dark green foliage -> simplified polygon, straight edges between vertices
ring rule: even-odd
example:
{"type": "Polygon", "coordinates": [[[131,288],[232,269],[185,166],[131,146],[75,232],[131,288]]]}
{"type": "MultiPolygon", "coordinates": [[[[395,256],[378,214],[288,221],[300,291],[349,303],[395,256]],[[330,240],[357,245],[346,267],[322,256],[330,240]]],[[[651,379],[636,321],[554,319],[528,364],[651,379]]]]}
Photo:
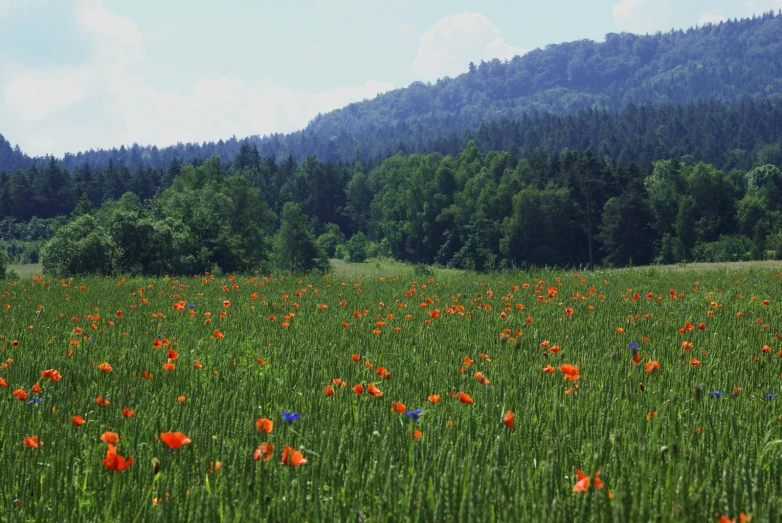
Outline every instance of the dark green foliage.
{"type": "Polygon", "coordinates": [[[362,262],[366,260],[367,256],[367,241],[365,236],[362,232],[358,232],[352,237],[348,241],[346,245],[348,253],[349,259],[352,262],[362,262]]]}
{"type": "Polygon", "coordinates": [[[44,246],[41,251],[41,261],[44,273],[65,277],[81,274],[108,275],[114,272],[116,265],[118,254],[117,246],[112,239],[91,215],[82,215],[58,229],[54,235],[44,246]]]}
{"type": "Polygon", "coordinates": [[[324,272],[329,269],[329,261],[324,250],[319,247],[306,216],[302,212],[300,206],[295,203],[289,202],[284,205],[280,218],[282,223],[275,239],[275,266],[282,270],[297,273],[305,273],[313,270],[324,272]]]}

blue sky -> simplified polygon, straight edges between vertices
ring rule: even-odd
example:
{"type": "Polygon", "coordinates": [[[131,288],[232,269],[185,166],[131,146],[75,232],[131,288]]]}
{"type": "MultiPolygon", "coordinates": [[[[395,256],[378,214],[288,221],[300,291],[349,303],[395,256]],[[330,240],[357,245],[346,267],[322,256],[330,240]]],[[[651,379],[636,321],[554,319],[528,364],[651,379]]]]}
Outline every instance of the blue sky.
{"type": "Polygon", "coordinates": [[[136,143],[159,145],[298,130],[318,114],[415,82],[462,74],[470,61],[510,57],[549,44],[586,38],[601,41],[608,32],[646,33],[747,16],[782,7],[782,0],[485,0],[481,2],[457,0],[292,0],[283,1],[117,0],[0,0],[0,133],[30,154],[54,154],[136,143]]]}

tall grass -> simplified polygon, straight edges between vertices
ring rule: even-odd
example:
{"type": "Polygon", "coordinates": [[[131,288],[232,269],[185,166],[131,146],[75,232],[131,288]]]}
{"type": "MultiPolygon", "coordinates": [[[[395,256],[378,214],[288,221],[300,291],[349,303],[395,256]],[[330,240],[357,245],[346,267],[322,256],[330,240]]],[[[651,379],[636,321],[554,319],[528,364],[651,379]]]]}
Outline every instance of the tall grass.
{"type": "Polygon", "coordinates": [[[769,270],[676,273],[644,270],[591,274],[552,272],[485,275],[446,273],[422,278],[409,274],[363,277],[209,277],[149,280],[26,281],[7,285],[0,306],[4,389],[0,388],[0,520],[363,521],[708,521],[745,512],[755,521],[775,521],[782,510],[782,426],[779,395],[782,366],[780,339],[781,276],[769,270]],[[99,439],[105,430],[119,433],[118,454],[135,458],[123,472],[106,470],[101,462],[108,446],[99,439]],[[573,492],[576,468],[593,477],[599,469],[604,488],[573,492]],[[193,442],[172,452],[157,437],[167,431],[183,431],[193,442]],[[300,450],[309,463],[296,468],[280,463],[284,444],[300,450]],[[544,366],[579,365],[581,379],[568,382],[562,372],[543,373],[544,366]],[[391,409],[392,400],[422,411],[419,421],[391,409]],[[261,442],[275,443],[270,461],[252,459],[261,442]],[[258,432],[254,421],[265,416],[275,423],[271,434],[258,432]],[[174,371],[163,370],[169,348],[178,352],[174,371]],[[502,418],[509,409],[517,414],[514,428],[505,427],[502,418]],[[22,440],[36,434],[44,446],[28,449],[22,440]],[[57,383],[40,375],[53,367],[63,375],[57,383]],[[469,393],[474,403],[462,404],[451,392],[469,393]],[[379,398],[366,394],[369,382],[383,390],[379,398]],[[281,418],[283,411],[302,414],[291,424],[281,418]],[[637,366],[632,360],[631,341],[639,344],[637,366]],[[22,402],[11,394],[21,387],[29,396],[22,402]],[[646,363],[655,360],[661,367],[646,374],[646,363]],[[392,374],[388,381],[377,374],[380,365],[392,374]],[[366,391],[358,396],[350,389],[361,382],[366,391]],[[83,416],[85,425],[73,426],[72,415],[83,416]],[[169,341],[169,347],[154,348],[154,339],[169,341]],[[133,418],[122,417],[125,406],[136,410],[133,418]],[[95,404],[99,394],[111,402],[106,407],[95,404]],[[486,375],[488,386],[473,377],[476,371],[486,375]],[[97,368],[103,361],[112,364],[112,373],[97,368]],[[437,404],[426,400],[431,393],[443,396],[437,404]],[[324,394],[327,384],[337,389],[334,396],[324,394]],[[688,321],[694,328],[679,334],[688,321]]]}

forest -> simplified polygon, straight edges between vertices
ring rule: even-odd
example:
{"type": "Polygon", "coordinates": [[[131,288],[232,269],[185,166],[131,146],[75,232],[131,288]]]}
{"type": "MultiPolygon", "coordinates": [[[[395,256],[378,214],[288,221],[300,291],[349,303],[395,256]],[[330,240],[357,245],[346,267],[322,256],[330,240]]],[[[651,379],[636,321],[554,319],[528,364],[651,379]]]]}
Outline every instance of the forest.
{"type": "Polygon", "coordinates": [[[50,273],[190,274],[209,270],[236,271],[276,267],[299,270],[324,269],[332,257],[360,260],[373,256],[389,256],[403,261],[485,271],[512,267],[625,265],[776,258],[782,257],[782,106],[778,103],[782,94],[782,16],[769,13],[760,17],[653,35],[608,35],[603,43],[583,41],[548,46],[502,64],[496,60],[469,66],[467,73],[429,85],[418,83],[316,118],[298,133],[157,148],[139,145],[32,159],[0,135],[0,247],[14,263],[42,263],[50,273]]]}

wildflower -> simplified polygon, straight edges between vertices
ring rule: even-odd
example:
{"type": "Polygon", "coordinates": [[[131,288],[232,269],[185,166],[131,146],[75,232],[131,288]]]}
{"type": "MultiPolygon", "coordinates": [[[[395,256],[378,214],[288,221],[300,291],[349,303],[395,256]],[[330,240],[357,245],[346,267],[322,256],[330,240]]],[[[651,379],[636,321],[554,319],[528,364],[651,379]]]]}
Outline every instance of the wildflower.
{"type": "MultiPolygon", "coordinates": [[[[577,469],[576,472],[578,478],[578,482],[572,487],[572,492],[583,492],[587,491],[591,480],[590,476],[586,476],[580,469],[577,469]]],[[[600,471],[595,472],[595,477],[594,484],[595,488],[602,489],[604,485],[600,479],[599,480],[600,471]]]]}
{"type": "Polygon", "coordinates": [[[74,415],[70,418],[74,426],[79,426],[85,423],[85,421],[82,416],[78,415],[74,415]]]}
{"type": "Polygon", "coordinates": [[[282,415],[282,418],[289,423],[293,423],[295,421],[300,419],[300,414],[292,412],[290,413],[284,411],[282,415]]]}
{"type": "Polygon", "coordinates": [[[352,388],[353,392],[358,395],[362,394],[364,390],[363,384],[358,384],[353,387],[352,388]]]}
{"type": "Polygon", "coordinates": [[[107,362],[101,363],[103,364],[98,365],[98,369],[99,369],[104,372],[108,373],[113,371],[113,367],[107,362]]]}
{"type": "Polygon", "coordinates": [[[181,432],[166,432],[160,434],[160,440],[165,444],[171,449],[175,450],[186,444],[189,444],[193,441],[181,432]]]}
{"type": "Polygon", "coordinates": [[[432,394],[428,396],[427,400],[432,403],[436,403],[440,401],[441,397],[441,395],[439,394],[432,394]]]}
{"type": "Polygon", "coordinates": [[[268,461],[272,457],[273,453],[274,445],[273,443],[264,442],[256,448],[253,458],[255,461],[259,461],[262,455],[264,461],[268,461]]]}
{"type": "Polygon", "coordinates": [[[472,397],[467,394],[463,392],[460,392],[456,394],[459,400],[459,401],[465,404],[472,404],[473,402],[472,397]]]}
{"type": "Polygon", "coordinates": [[[379,397],[383,395],[383,392],[373,384],[371,382],[368,386],[367,390],[368,394],[369,394],[374,397],[379,397]]]}
{"type": "Polygon", "coordinates": [[[32,435],[34,436],[28,436],[23,439],[23,441],[24,445],[30,448],[37,448],[43,446],[43,442],[40,442],[37,435],[32,435]]]}
{"type": "Polygon", "coordinates": [[[106,431],[100,436],[100,440],[109,444],[115,444],[119,441],[119,437],[117,433],[108,431],[106,431]]]}
{"type": "Polygon", "coordinates": [[[259,432],[271,433],[273,429],[273,422],[266,418],[261,418],[256,420],[255,424],[259,432]]]}
{"type": "Polygon", "coordinates": [[[655,370],[660,368],[660,363],[656,360],[646,363],[646,374],[649,374],[655,370]]]}
{"type": "Polygon", "coordinates": [[[508,411],[505,415],[503,419],[503,422],[507,428],[512,428],[514,427],[515,419],[515,415],[512,411],[508,411]]]}
{"type": "Polygon", "coordinates": [[[418,422],[420,416],[422,412],[422,408],[419,408],[414,410],[405,412],[405,415],[412,419],[413,421],[418,422]]]}
{"type": "Polygon", "coordinates": [[[719,391],[711,391],[707,394],[712,397],[721,397],[725,394],[723,392],[719,391]]]}
{"type": "Polygon", "coordinates": [[[109,470],[120,471],[124,470],[130,466],[133,462],[133,457],[124,458],[116,453],[116,448],[113,444],[109,443],[106,456],[102,461],[105,468],[109,470]]]}
{"type": "Polygon", "coordinates": [[[287,465],[296,466],[307,464],[307,460],[303,456],[301,452],[297,451],[290,447],[284,444],[282,459],[282,463],[287,465]]]}
{"type": "Polygon", "coordinates": [[[133,417],[135,413],[135,409],[129,409],[126,405],[123,409],[122,414],[123,412],[123,417],[128,418],[129,418],[133,417]]]}
{"type": "Polygon", "coordinates": [[[776,394],[772,393],[768,393],[764,395],[764,398],[770,400],[776,397],[776,394]]]}

